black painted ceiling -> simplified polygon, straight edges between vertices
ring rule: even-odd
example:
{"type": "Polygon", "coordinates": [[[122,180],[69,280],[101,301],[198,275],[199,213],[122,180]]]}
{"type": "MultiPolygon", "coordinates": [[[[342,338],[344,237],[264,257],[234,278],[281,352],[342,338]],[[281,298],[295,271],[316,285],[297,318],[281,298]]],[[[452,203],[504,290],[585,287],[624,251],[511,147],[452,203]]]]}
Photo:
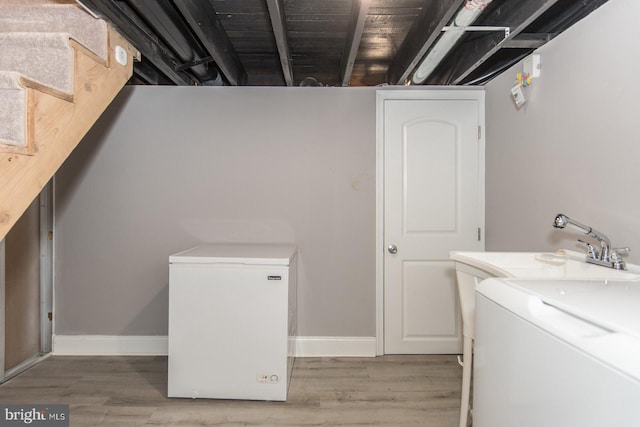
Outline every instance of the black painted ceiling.
{"type": "Polygon", "coordinates": [[[458,40],[421,84],[451,85],[482,84],[544,44],[606,2],[606,0],[201,0],[78,0],[89,10],[114,24],[142,53],[142,61],[134,65],[133,84],[291,86],[304,85],[345,86],[368,86],[404,84],[412,80],[416,66],[432,51],[444,33],[443,28],[455,26],[454,20],[462,8],[477,10],[477,18],[462,31],[458,40]]]}

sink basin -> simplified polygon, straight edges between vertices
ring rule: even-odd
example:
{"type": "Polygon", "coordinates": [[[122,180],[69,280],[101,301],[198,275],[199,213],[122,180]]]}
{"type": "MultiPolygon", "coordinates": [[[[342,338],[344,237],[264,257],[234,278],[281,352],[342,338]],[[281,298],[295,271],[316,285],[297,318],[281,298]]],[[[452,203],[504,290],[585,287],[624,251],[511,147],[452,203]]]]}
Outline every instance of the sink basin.
{"type": "Polygon", "coordinates": [[[555,252],[451,252],[450,257],[456,264],[456,269],[460,266],[468,266],[485,273],[492,277],[525,278],[590,279],[616,279],[621,280],[632,279],[640,277],[640,266],[632,265],[627,265],[627,270],[616,270],[585,262],[585,254],[568,250],[560,250],[555,252]]]}
{"type": "Polygon", "coordinates": [[[475,303],[475,288],[481,280],[494,277],[563,280],[561,279],[602,280],[630,280],[640,278],[640,266],[627,264],[627,270],[617,270],[592,264],[586,262],[584,253],[567,250],[559,250],[555,252],[467,252],[455,251],[450,253],[450,257],[455,263],[458,291],[462,316],[462,323],[464,340],[463,355],[463,382],[462,386],[460,426],[466,426],[469,402],[474,331],[475,303]]]}

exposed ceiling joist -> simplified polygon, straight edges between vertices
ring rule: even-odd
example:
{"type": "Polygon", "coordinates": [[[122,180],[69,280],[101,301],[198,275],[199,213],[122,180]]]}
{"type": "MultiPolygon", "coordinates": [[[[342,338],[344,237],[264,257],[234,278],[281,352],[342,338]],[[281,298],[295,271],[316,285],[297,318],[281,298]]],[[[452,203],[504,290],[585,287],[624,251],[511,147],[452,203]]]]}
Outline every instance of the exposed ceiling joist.
{"type": "Polygon", "coordinates": [[[505,38],[503,33],[488,33],[480,37],[476,37],[460,45],[456,50],[455,55],[449,55],[440,65],[427,81],[432,84],[457,84],[461,82],[482,64],[494,55],[502,47],[502,43],[506,43],[514,39],[532,23],[559,0],[522,0],[516,3],[512,2],[498,3],[487,11],[487,15],[481,16],[480,21],[483,25],[498,22],[502,25],[511,29],[509,36],[505,38]]]}
{"type": "Polygon", "coordinates": [[[609,0],[578,0],[574,1],[558,1],[551,11],[551,16],[549,20],[540,25],[534,25],[535,32],[542,32],[559,34],[571,26],[585,17],[608,1],[609,0]]]}
{"type": "Polygon", "coordinates": [[[412,79],[415,84],[483,84],[559,34],[603,4],[608,0],[252,0],[79,0],[90,10],[109,21],[141,52],[143,60],[134,64],[135,84],[215,85],[220,84],[244,85],[293,86],[297,79],[301,85],[355,86],[397,85],[412,79]],[[483,10],[469,22],[457,17],[469,11],[483,10]],[[431,61],[417,73],[417,68],[428,55],[431,61]],[[454,19],[458,20],[455,31],[445,32],[454,19]],[[456,32],[460,37],[448,37],[456,32]]]}
{"type": "Polygon", "coordinates": [[[143,57],[148,59],[157,68],[168,77],[167,78],[177,85],[194,85],[198,83],[193,77],[186,73],[175,71],[175,67],[180,61],[157,39],[143,30],[144,26],[132,18],[132,12],[126,8],[124,4],[109,1],[97,0],[80,0],[79,2],[85,7],[115,25],[129,41],[133,43],[140,52],[143,57]]]}
{"type": "Polygon", "coordinates": [[[232,85],[243,85],[247,79],[247,74],[235,50],[221,24],[217,16],[215,11],[210,3],[197,0],[181,0],[173,2],[180,11],[190,26],[193,32],[197,35],[204,47],[211,56],[226,79],[232,85]]]}
{"type": "Polygon", "coordinates": [[[282,0],[266,0],[276,42],[286,85],[288,86],[292,86],[294,82],[293,77],[293,73],[287,37],[287,29],[282,0]]]}
{"type": "Polygon", "coordinates": [[[136,71],[135,76],[143,81],[148,85],[159,85],[163,83],[163,79],[161,75],[153,66],[146,62],[139,62],[136,66],[136,71]]]}
{"type": "Polygon", "coordinates": [[[541,34],[521,33],[514,38],[511,38],[503,42],[501,46],[503,48],[530,49],[535,49],[543,45],[547,42],[553,38],[554,34],[545,33],[541,34]]]}
{"type": "Polygon", "coordinates": [[[451,19],[460,8],[466,0],[444,0],[440,1],[430,1],[424,8],[419,18],[414,24],[399,49],[393,61],[389,67],[387,79],[391,84],[404,84],[415,68],[440,35],[442,28],[448,24],[451,19]]]}
{"type": "Polygon", "coordinates": [[[348,86],[351,79],[353,68],[357,55],[365,25],[366,20],[371,0],[354,0],[349,34],[346,41],[341,63],[341,86],[348,86]]]}

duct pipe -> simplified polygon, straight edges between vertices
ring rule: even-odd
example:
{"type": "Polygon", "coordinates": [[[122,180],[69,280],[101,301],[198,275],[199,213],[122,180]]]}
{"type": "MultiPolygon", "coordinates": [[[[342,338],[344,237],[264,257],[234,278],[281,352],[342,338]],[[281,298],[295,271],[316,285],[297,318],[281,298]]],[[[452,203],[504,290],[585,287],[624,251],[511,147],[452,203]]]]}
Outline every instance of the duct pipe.
{"type": "Polygon", "coordinates": [[[449,31],[444,31],[442,35],[419,65],[413,75],[412,80],[412,84],[420,84],[424,82],[446,55],[453,47],[464,33],[465,27],[469,26],[474,22],[484,9],[493,0],[467,0],[465,6],[460,9],[454,18],[451,27],[458,27],[456,28],[449,28],[449,31]]]}
{"type": "Polygon", "coordinates": [[[187,28],[181,17],[169,0],[156,0],[152,1],[142,0],[126,0],[140,17],[144,19],[173,51],[184,64],[195,64],[187,67],[204,85],[219,85],[222,81],[214,62],[203,62],[208,56],[199,46],[199,41],[193,37],[189,28],[187,28]]]}

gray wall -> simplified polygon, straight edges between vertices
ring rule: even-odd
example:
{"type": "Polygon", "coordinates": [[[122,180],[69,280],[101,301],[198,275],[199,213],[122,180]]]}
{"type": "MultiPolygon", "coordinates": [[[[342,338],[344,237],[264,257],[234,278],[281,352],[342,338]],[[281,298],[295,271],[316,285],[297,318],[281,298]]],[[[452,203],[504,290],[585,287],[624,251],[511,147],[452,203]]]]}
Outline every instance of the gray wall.
{"type": "Polygon", "coordinates": [[[560,247],[581,250],[575,243],[575,239],[585,236],[575,232],[554,230],[551,225],[556,213],[562,212],[609,235],[614,246],[629,246],[632,250],[629,261],[640,264],[640,196],[638,188],[640,181],[640,50],[637,43],[640,38],[640,3],[636,0],[610,0],[585,19],[540,49],[542,74],[527,90],[528,102],[521,111],[516,110],[508,92],[514,84],[516,72],[522,67],[514,67],[486,86],[487,147],[486,152],[486,250],[552,250],[560,247]]]}
{"type": "MultiPolygon", "coordinates": [[[[167,332],[168,255],[201,242],[293,242],[300,246],[299,333],[309,336],[373,336],[375,332],[375,88],[194,88],[142,87],[125,89],[56,176],[56,334],[163,335],[167,332]]],[[[640,176],[640,142],[637,122],[640,109],[640,51],[635,44],[640,38],[640,3],[633,0],[609,0],[605,5],[540,50],[543,76],[527,89],[528,103],[521,112],[515,109],[508,93],[515,80],[516,67],[487,85],[486,246],[488,250],[551,250],[561,247],[573,248],[578,234],[551,228],[552,217],[560,211],[607,233],[616,245],[629,245],[634,251],[628,260],[640,264],[640,198],[636,192],[640,176]]]]}
{"type": "Polygon", "coordinates": [[[375,88],[243,88],[127,87],[107,111],[56,176],[56,257],[55,334],[163,335],[167,333],[168,255],[204,242],[261,242],[294,243],[299,246],[299,334],[309,336],[375,336],[375,88]]]}

